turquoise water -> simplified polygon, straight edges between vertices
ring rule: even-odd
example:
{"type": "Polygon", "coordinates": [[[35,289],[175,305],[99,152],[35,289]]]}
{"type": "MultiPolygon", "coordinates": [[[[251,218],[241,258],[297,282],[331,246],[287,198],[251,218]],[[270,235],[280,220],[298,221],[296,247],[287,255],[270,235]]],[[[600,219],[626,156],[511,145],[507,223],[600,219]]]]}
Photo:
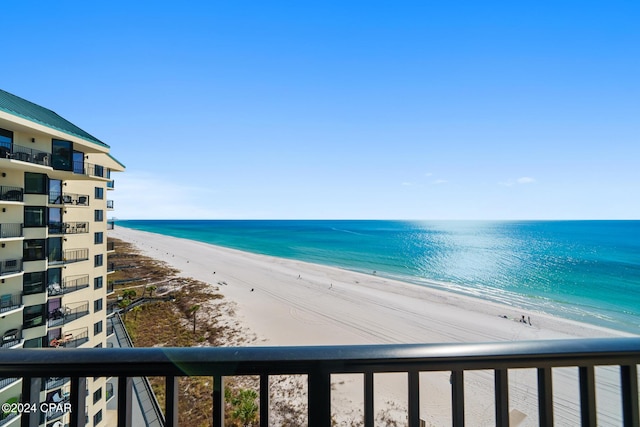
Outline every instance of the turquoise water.
{"type": "Polygon", "coordinates": [[[530,311],[542,311],[572,319],[640,334],[640,221],[421,221],[299,220],[130,220],[117,222],[121,226],[199,241],[257,253],[306,261],[384,276],[509,304],[530,311]]]}

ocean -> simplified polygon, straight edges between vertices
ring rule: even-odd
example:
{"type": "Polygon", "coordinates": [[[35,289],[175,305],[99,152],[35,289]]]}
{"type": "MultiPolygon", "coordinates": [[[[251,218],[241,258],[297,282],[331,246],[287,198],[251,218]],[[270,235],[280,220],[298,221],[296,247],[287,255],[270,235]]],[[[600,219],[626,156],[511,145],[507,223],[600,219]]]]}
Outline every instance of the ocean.
{"type": "Polygon", "coordinates": [[[529,311],[540,311],[579,321],[624,331],[640,334],[640,221],[413,221],[345,220],[121,220],[115,223],[120,226],[199,241],[255,253],[294,259],[377,275],[503,303],[529,311]]]}

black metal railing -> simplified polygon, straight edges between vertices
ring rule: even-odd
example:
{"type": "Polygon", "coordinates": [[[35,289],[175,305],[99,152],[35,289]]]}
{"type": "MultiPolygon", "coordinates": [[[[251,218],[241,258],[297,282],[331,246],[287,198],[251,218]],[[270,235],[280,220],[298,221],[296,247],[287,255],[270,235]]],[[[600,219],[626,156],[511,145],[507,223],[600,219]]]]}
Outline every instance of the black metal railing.
{"type": "Polygon", "coordinates": [[[63,254],[63,261],[66,265],[66,263],[72,263],[76,262],[85,261],[89,259],[89,248],[80,248],[78,249],[73,249],[65,250],[63,254]]]}
{"type": "Polygon", "coordinates": [[[6,186],[0,186],[0,200],[5,201],[12,201],[23,202],[23,197],[24,191],[22,187],[6,186]]]}
{"type": "Polygon", "coordinates": [[[56,282],[49,284],[47,288],[48,294],[49,296],[53,296],[66,294],[82,289],[89,287],[89,275],[82,275],[73,277],[65,278],[62,285],[56,282]]]}
{"type": "Polygon", "coordinates": [[[108,281],[107,286],[107,294],[111,294],[113,293],[115,289],[114,288],[114,282],[112,281],[108,281]]]}
{"type": "Polygon", "coordinates": [[[10,348],[21,343],[22,337],[21,332],[18,328],[14,329],[6,330],[3,334],[1,338],[1,343],[0,341],[1,348],[10,348]]]}
{"type": "Polygon", "coordinates": [[[65,384],[69,382],[70,378],[68,377],[47,377],[43,383],[43,391],[46,390],[50,390],[58,388],[65,384]]]}
{"type": "Polygon", "coordinates": [[[23,223],[2,223],[0,226],[0,238],[8,238],[23,237],[23,223]]]}
{"type": "Polygon", "coordinates": [[[110,263],[107,263],[107,271],[108,273],[113,272],[116,270],[115,265],[116,264],[112,262],[108,262],[110,263]]]}
{"type": "Polygon", "coordinates": [[[56,191],[54,193],[53,191],[49,193],[49,203],[58,205],[63,204],[63,205],[80,206],[89,206],[89,196],[84,194],[69,193],[56,191]]]}
{"type": "Polygon", "coordinates": [[[18,273],[22,271],[22,259],[11,259],[9,260],[4,260],[0,261],[0,276],[3,275],[18,273]]]}
{"type": "MultiPolygon", "coordinates": [[[[76,348],[88,341],[88,328],[81,328],[76,330],[66,331],[59,337],[54,339],[49,342],[49,347],[53,347],[58,348],[62,347],[67,348],[76,348]]],[[[67,374],[64,371],[60,374],[67,374]]]]}
{"type": "Polygon", "coordinates": [[[67,222],[63,224],[63,234],[70,234],[89,233],[89,222],[67,222]]]}
{"type": "Polygon", "coordinates": [[[102,178],[106,177],[106,170],[105,166],[93,164],[81,161],[73,161],[73,172],[77,174],[81,174],[94,177],[98,177],[102,178]]]}
{"type": "Polygon", "coordinates": [[[49,318],[48,327],[54,327],[69,323],[77,319],[85,316],[89,314],[89,306],[88,301],[80,305],[73,304],[58,308],[54,310],[49,313],[49,318]]]}
{"type": "Polygon", "coordinates": [[[22,294],[18,293],[19,294],[6,294],[0,295],[0,314],[3,313],[20,308],[22,305],[22,294]]]}
{"type": "Polygon", "coordinates": [[[47,166],[51,165],[51,153],[31,148],[25,147],[15,144],[13,144],[12,149],[4,146],[0,147],[0,158],[5,158],[27,162],[47,166]]]}
{"type": "Polygon", "coordinates": [[[115,242],[111,241],[108,241],[107,244],[107,251],[114,251],[115,249],[115,242]]]}
{"type": "Polygon", "coordinates": [[[637,365],[640,361],[640,337],[628,338],[531,341],[491,343],[306,347],[181,348],[84,349],[72,352],[20,349],[0,353],[0,374],[34,379],[23,382],[23,394],[30,395],[32,384],[37,384],[37,377],[49,376],[53,362],[58,374],[71,377],[71,426],[85,417],[83,389],[87,377],[118,377],[118,426],[131,426],[132,377],[157,376],[166,377],[166,426],[177,426],[177,376],[213,376],[213,427],[223,426],[224,416],[224,377],[250,375],[260,377],[259,407],[260,425],[266,427],[269,422],[269,378],[273,375],[306,375],[308,382],[308,425],[328,427],[332,425],[331,375],[355,372],[364,376],[364,423],[366,427],[374,425],[374,376],[379,373],[402,372],[407,374],[407,425],[420,426],[420,372],[450,371],[452,426],[463,426],[465,413],[464,373],[483,369],[493,371],[495,380],[492,388],[496,426],[509,426],[509,373],[511,369],[532,368],[537,371],[538,384],[537,392],[539,425],[552,426],[554,419],[552,372],[554,368],[577,367],[578,392],[575,397],[583,425],[598,426],[595,395],[597,386],[594,372],[595,366],[614,365],[619,366],[620,425],[635,426],[639,425],[637,365]]]}
{"type": "Polygon", "coordinates": [[[2,389],[14,383],[20,379],[21,378],[15,377],[0,377],[0,389],[2,389]]]}

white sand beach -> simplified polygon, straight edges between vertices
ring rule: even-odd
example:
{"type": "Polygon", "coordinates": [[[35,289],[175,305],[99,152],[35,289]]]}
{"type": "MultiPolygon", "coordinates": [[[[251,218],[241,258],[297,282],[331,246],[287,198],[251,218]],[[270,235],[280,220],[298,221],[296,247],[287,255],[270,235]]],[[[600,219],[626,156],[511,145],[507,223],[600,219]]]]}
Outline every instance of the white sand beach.
{"type": "MultiPolygon", "coordinates": [[[[508,306],[392,280],[372,274],[364,274],[303,262],[248,253],[183,239],[116,227],[112,236],[132,243],[147,255],[163,261],[180,270],[181,274],[216,286],[229,302],[234,304],[239,321],[259,338],[252,345],[304,345],[479,342],[621,336],[626,334],[535,312],[527,312],[508,306]],[[531,318],[531,326],[518,321],[523,315],[531,318]]],[[[467,425],[494,425],[493,392],[493,376],[491,371],[465,374],[466,411],[467,425]]],[[[449,373],[423,374],[421,396],[421,416],[429,425],[450,425],[450,394],[449,373]]],[[[531,370],[510,373],[510,406],[514,425],[538,425],[535,372],[531,370]]],[[[579,418],[577,383],[573,377],[575,369],[554,370],[554,401],[556,405],[556,425],[576,425],[579,418]]],[[[346,378],[337,385],[332,397],[344,411],[336,416],[339,425],[349,425],[350,417],[361,417],[362,395],[360,378],[346,378]]],[[[619,425],[619,389],[616,369],[598,368],[597,375],[613,385],[598,394],[599,425],[619,425]]],[[[401,414],[406,404],[406,376],[396,375],[376,384],[376,407],[401,414]]]]}

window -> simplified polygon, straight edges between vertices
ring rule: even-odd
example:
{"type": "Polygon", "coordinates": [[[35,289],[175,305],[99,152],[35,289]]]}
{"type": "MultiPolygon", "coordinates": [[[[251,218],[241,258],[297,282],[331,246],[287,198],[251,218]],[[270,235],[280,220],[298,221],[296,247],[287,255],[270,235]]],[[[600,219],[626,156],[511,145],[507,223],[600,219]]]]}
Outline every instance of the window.
{"type": "Polygon", "coordinates": [[[25,172],[25,194],[47,194],[47,175],[34,173],[25,172]]]}
{"type": "Polygon", "coordinates": [[[102,410],[100,410],[94,415],[93,420],[94,426],[98,425],[102,420],[102,410]]]}
{"type": "Polygon", "coordinates": [[[74,151],[73,154],[73,172],[79,174],[83,174],[85,173],[84,166],[84,153],[76,151],[74,151]]]}
{"type": "Polygon", "coordinates": [[[26,340],[24,341],[23,348],[42,348],[43,346],[43,337],[39,337],[37,338],[26,340]]]}
{"type": "Polygon", "coordinates": [[[52,139],[52,165],[53,169],[69,171],[72,171],[72,156],[73,152],[72,148],[72,144],[70,141],[66,141],[54,139],[52,139]]]}
{"type": "Polygon", "coordinates": [[[103,265],[103,254],[99,254],[94,256],[94,267],[98,267],[103,265]]]}
{"type": "MultiPolygon", "coordinates": [[[[0,128],[0,147],[7,148],[5,149],[11,150],[13,141],[13,132],[11,131],[0,128]]],[[[6,156],[6,151],[5,154],[6,156]]]]}
{"type": "Polygon", "coordinates": [[[94,244],[102,244],[103,242],[103,237],[104,233],[102,232],[95,232],[94,235],[94,244]]]}
{"type": "Polygon", "coordinates": [[[25,329],[40,326],[45,324],[45,320],[46,306],[44,303],[39,305],[30,306],[23,308],[23,328],[25,329]]]}
{"type": "Polygon", "coordinates": [[[23,248],[23,257],[24,261],[28,261],[43,260],[46,258],[45,251],[45,239],[34,239],[30,240],[25,240],[23,248]]]}
{"type": "Polygon", "coordinates": [[[102,387],[99,387],[93,394],[93,403],[95,404],[102,399],[102,387]]]}
{"type": "Polygon", "coordinates": [[[45,292],[45,271],[39,272],[25,273],[23,279],[23,295],[30,295],[45,292]]]}
{"type": "Polygon", "coordinates": [[[104,197],[104,189],[100,187],[95,187],[95,198],[98,199],[103,199],[104,197]]]}
{"type": "Polygon", "coordinates": [[[63,234],[62,212],[62,208],[48,208],[48,229],[49,233],[54,234],[63,234]]]}
{"type": "Polygon", "coordinates": [[[49,238],[47,244],[48,242],[48,263],[60,263],[63,261],[62,250],[62,238],[59,237],[55,238],[49,238]]]}
{"type": "Polygon", "coordinates": [[[94,323],[94,335],[97,335],[102,332],[103,328],[103,322],[101,321],[94,323]]]}
{"type": "Polygon", "coordinates": [[[47,273],[47,285],[51,293],[51,289],[56,290],[61,288],[60,284],[62,281],[61,276],[62,268],[50,268],[47,273]]]}
{"type": "Polygon", "coordinates": [[[94,213],[94,220],[97,221],[103,221],[103,214],[104,216],[103,210],[95,210],[94,213]]]}
{"type": "Polygon", "coordinates": [[[101,276],[94,278],[94,289],[99,289],[103,287],[103,277],[101,276]]]}
{"type": "Polygon", "coordinates": [[[63,199],[62,196],[62,180],[49,180],[49,204],[61,204],[63,199]]]}
{"type": "Polygon", "coordinates": [[[103,299],[99,299],[94,301],[94,312],[97,312],[102,310],[103,306],[103,299]]]}
{"type": "Polygon", "coordinates": [[[36,206],[24,206],[24,227],[43,227],[47,224],[45,222],[46,214],[46,207],[36,206]]]}

